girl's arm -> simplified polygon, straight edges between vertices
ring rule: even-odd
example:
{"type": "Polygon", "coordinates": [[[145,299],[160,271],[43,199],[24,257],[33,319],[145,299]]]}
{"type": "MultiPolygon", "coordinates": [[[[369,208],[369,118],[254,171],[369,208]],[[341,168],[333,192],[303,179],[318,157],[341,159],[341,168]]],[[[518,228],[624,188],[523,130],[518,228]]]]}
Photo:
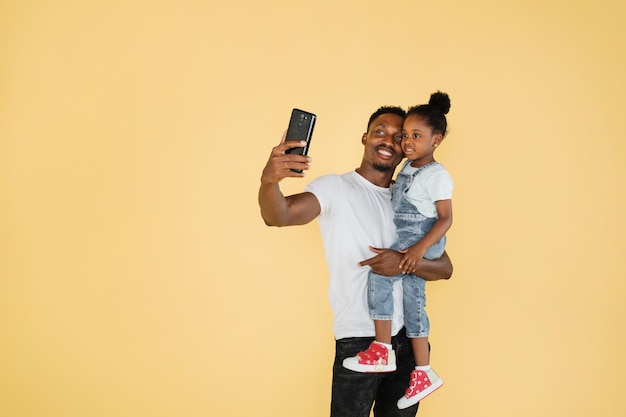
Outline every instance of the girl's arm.
{"type": "Polygon", "coordinates": [[[450,198],[447,200],[440,200],[435,202],[438,214],[438,219],[429,232],[414,245],[401,252],[405,254],[399,266],[403,273],[409,273],[415,270],[419,265],[424,255],[429,248],[440,240],[450,228],[452,224],[452,202],[450,198]]]}

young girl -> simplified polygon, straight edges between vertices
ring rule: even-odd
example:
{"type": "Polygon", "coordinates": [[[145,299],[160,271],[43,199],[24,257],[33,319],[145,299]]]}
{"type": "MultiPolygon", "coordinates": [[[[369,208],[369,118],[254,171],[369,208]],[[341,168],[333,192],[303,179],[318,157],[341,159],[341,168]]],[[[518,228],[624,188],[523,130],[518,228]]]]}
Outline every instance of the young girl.
{"type": "Polygon", "coordinates": [[[450,107],[450,99],[446,93],[437,92],[432,94],[428,104],[411,107],[408,111],[403,126],[402,148],[407,158],[393,186],[392,202],[398,239],[391,248],[405,253],[399,265],[403,275],[387,277],[370,272],[368,283],[368,300],[371,317],[374,321],[376,337],[368,349],[344,360],[344,367],[359,372],[395,372],[395,353],[391,345],[391,319],[393,312],[393,301],[392,292],[393,282],[402,278],[403,292],[404,316],[407,335],[411,339],[416,365],[415,370],[411,373],[410,384],[405,394],[398,402],[398,407],[402,409],[412,406],[441,386],[443,382],[429,365],[429,321],[425,311],[425,282],[422,278],[412,275],[423,258],[434,259],[441,256],[445,247],[445,235],[452,223],[452,208],[451,199],[453,183],[448,173],[443,166],[435,161],[433,154],[447,133],[446,115],[450,107]]]}

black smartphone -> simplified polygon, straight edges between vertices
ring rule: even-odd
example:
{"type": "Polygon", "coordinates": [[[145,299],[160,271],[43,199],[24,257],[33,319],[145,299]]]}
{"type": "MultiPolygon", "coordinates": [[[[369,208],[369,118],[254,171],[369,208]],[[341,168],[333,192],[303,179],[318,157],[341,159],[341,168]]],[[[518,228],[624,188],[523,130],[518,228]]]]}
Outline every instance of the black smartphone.
{"type": "MultiPolygon", "coordinates": [[[[285,140],[302,140],[306,141],[306,145],[303,147],[299,147],[291,148],[286,151],[287,154],[294,154],[307,155],[316,120],[316,115],[306,111],[295,108],[292,111],[290,120],[287,131],[285,140]]],[[[303,172],[301,170],[292,169],[296,172],[303,172]]]]}

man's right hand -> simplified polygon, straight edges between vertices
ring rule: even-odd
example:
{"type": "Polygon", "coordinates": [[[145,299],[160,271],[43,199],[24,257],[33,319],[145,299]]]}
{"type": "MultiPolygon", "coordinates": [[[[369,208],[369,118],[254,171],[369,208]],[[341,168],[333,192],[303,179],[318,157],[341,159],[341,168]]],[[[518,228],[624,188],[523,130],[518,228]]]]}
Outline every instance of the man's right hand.
{"type": "Polygon", "coordinates": [[[278,182],[287,177],[303,177],[304,173],[295,172],[290,169],[308,170],[311,158],[297,154],[285,154],[285,150],[295,147],[304,146],[305,141],[285,141],[285,135],[283,135],[280,144],[273,148],[271,154],[262,174],[258,198],[261,214],[266,224],[270,226],[282,226],[299,225],[308,223],[317,217],[321,210],[318,200],[312,193],[307,192],[291,195],[286,197],[282,194],[278,182]]]}
{"type": "Polygon", "coordinates": [[[262,173],[261,179],[261,183],[266,184],[274,184],[279,182],[286,177],[305,177],[304,172],[301,173],[291,170],[296,169],[304,171],[309,169],[308,163],[312,160],[310,157],[297,154],[286,154],[285,151],[291,148],[306,146],[306,141],[285,141],[286,132],[282,137],[280,144],[272,149],[270,156],[262,173]]]}

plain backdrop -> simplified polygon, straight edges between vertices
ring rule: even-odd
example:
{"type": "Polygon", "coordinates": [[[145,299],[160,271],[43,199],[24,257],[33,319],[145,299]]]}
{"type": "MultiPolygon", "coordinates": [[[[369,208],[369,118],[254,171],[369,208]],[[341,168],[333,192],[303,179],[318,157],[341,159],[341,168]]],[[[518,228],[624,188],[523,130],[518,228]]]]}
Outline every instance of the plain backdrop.
{"type": "Polygon", "coordinates": [[[306,178],[283,181],[284,193],[299,192],[312,177],[352,170],[359,164],[368,116],[380,106],[423,104],[436,89],[450,94],[449,135],[435,154],[455,178],[454,224],[448,235],[448,251],[456,268],[452,280],[428,284],[428,309],[432,325],[433,362],[446,385],[421,405],[419,416],[532,417],[624,416],[625,359],[626,135],[623,112],[626,107],[626,3],[615,0],[588,2],[522,0],[504,1],[276,1],[4,0],[0,6],[0,415],[15,417],[71,417],[328,416],[334,344],[327,295],[328,278],[317,225],[281,229],[265,227],[259,214],[257,195],[260,174],[272,147],[279,143],[293,106],[317,113],[318,121],[311,147],[312,167],[306,178]]]}

